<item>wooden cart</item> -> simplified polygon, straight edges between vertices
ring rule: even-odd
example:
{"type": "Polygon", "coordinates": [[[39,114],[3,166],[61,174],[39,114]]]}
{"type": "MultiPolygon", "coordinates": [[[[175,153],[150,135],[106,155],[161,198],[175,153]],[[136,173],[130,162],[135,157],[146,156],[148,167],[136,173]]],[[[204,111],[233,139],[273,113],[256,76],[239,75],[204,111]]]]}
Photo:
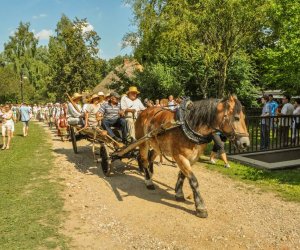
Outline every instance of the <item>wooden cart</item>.
{"type": "Polygon", "coordinates": [[[143,137],[136,141],[128,145],[126,145],[117,142],[107,135],[105,135],[101,129],[86,128],[82,128],[74,126],[70,126],[70,135],[73,147],[74,153],[78,154],[77,141],[81,139],[86,139],[94,143],[92,144],[99,143],[100,145],[100,161],[99,168],[101,168],[105,176],[110,176],[114,171],[114,161],[124,159],[137,160],[140,171],[144,170],[143,169],[139,154],[139,145],[169,130],[181,126],[177,123],[170,123],[168,124],[164,124],[159,128],[150,132],[143,137]]]}

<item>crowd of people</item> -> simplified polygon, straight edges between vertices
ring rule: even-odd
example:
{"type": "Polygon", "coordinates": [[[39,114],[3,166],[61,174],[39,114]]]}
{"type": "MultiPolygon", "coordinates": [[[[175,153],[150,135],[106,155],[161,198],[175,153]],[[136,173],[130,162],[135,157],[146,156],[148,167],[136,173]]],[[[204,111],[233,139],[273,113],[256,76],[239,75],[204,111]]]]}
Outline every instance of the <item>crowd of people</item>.
{"type": "Polygon", "coordinates": [[[155,100],[155,103],[147,98],[143,101],[137,97],[140,93],[136,87],[132,85],[125,94],[121,96],[117,92],[112,92],[106,96],[103,92],[100,92],[91,96],[88,103],[81,106],[83,96],[77,92],[71,97],[71,101],[68,105],[68,112],[67,120],[69,125],[80,125],[85,127],[98,128],[103,128],[116,142],[122,142],[126,144],[136,140],[135,135],[135,129],[134,124],[137,117],[141,111],[149,107],[155,106],[156,107],[162,107],[167,108],[173,111],[177,108],[179,104],[171,94],[168,99],[155,100]],[[116,127],[121,130],[121,136],[116,135],[112,130],[116,127]]]}
{"type": "Polygon", "coordinates": [[[262,115],[261,124],[261,132],[260,134],[261,138],[260,145],[260,149],[263,150],[269,149],[270,145],[270,137],[272,129],[274,131],[278,129],[279,138],[283,146],[287,146],[289,142],[289,131],[292,130],[292,142],[296,143],[297,133],[299,133],[300,125],[299,117],[291,117],[292,115],[299,116],[300,114],[300,98],[295,99],[293,105],[291,102],[291,97],[285,94],[279,102],[274,99],[272,94],[262,96],[261,101],[263,105],[262,110],[261,117],[262,115]]]}
{"type": "Polygon", "coordinates": [[[0,105],[0,119],[1,129],[3,144],[1,149],[6,150],[10,149],[11,141],[14,136],[15,127],[15,123],[19,121],[23,122],[23,135],[25,138],[28,134],[28,131],[29,121],[31,118],[32,112],[30,107],[25,103],[21,104],[23,105],[12,105],[10,104],[0,105]]]}
{"type": "MultiPolygon", "coordinates": [[[[3,141],[2,150],[9,149],[14,135],[14,131],[15,123],[19,121],[23,122],[23,136],[28,137],[29,121],[34,120],[47,123],[51,127],[55,126],[58,134],[63,141],[68,138],[68,129],[69,125],[78,125],[84,128],[101,129],[99,130],[104,131],[116,141],[126,144],[136,140],[134,123],[141,111],[149,107],[163,107],[175,113],[180,104],[180,98],[175,99],[171,94],[168,98],[153,101],[145,97],[143,101],[138,97],[140,93],[136,87],[131,86],[125,94],[121,96],[117,92],[112,92],[106,95],[102,92],[95,94],[82,96],[82,94],[76,93],[70,98],[69,102],[61,103],[48,103],[44,105],[29,105],[25,103],[21,105],[14,105],[8,104],[0,106],[0,121],[2,129],[2,139],[3,141]],[[121,132],[119,137],[112,128],[118,128],[121,132]]],[[[291,98],[287,95],[283,96],[281,103],[277,102],[272,95],[264,96],[260,99],[263,105],[262,112],[260,142],[260,146],[261,150],[269,149],[270,143],[270,131],[277,128],[283,144],[288,144],[289,130],[292,127],[292,138],[296,139],[295,132],[300,130],[300,124],[299,117],[286,119],[286,116],[293,115],[300,115],[300,99],[294,100],[294,104],[291,104],[291,98]]],[[[219,133],[214,133],[213,138],[214,144],[212,152],[210,156],[210,162],[215,165],[215,159],[218,153],[225,164],[225,167],[230,167],[226,155],[224,148],[225,137],[219,133]]]]}
{"type": "Polygon", "coordinates": [[[143,102],[137,97],[140,93],[136,87],[131,86],[125,94],[121,96],[114,91],[106,95],[102,92],[95,94],[83,96],[81,93],[76,93],[70,98],[70,102],[60,103],[48,103],[44,105],[29,105],[25,103],[18,105],[7,104],[0,106],[0,120],[2,131],[3,144],[2,149],[9,149],[14,135],[14,131],[15,123],[19,121],[23,122],[23,136],[28,137],[29,121],[33,120],[47,123],[51,127],[55,126],[58,134],[64,141],[68,136],[68,125],[81,125],[82,127],[99,128],[105,130],[112,138],[118,142],[129,143],[135,140],[135,132],[134,123],[139,113],[146,108],[153,106],[167,108],[174,111],[179,104],[172,95],[165,99],[158,100],[153,101],[147,98],[143,102]],[[113,132],[112,128],[118,128],[121,132],[122,136],[120,137],[113,132]]]}

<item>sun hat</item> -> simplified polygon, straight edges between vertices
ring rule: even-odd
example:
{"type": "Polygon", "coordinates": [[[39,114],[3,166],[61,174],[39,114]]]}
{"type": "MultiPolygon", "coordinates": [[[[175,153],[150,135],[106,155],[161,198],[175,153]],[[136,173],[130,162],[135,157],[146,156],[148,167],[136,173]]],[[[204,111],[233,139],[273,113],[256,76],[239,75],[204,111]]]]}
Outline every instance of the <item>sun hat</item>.
{"type": "Polygon", "coordinates": [[[137,88],[138,87],[132,86],[128,88],[130,89],[125,93],[127,94],[131,92],[134,92],[138,94],[140,93],[137,88]]]}
{"type": "Polygon", "coordinates": [[[93,99],[99,98],[99,95],[95,94],[93,94],[89,100],[90,103],[93,99]]]}
{"type": "Polygon", "coordinates": [[[76,93],[75,92],[71,99],[74,100],[82,97],[82,94],[76,93]]]}
{"type": "Polygon", "coordinates": [[[99,93],[98,91],[98,96],[105,96],[105,95],[101,90],[99,93]]]}

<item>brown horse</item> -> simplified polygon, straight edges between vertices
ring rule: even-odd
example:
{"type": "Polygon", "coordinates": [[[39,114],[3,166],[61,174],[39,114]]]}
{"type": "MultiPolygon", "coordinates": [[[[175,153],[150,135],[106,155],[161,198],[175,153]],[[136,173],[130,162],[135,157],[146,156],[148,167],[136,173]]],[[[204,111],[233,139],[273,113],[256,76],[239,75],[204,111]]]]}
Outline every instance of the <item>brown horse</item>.
{"type": "MultiPolygon", "coordinates": [[[[184,179],[188,178],[191,188],[193,192],[196,209],[196,215],[203,218],[207,217],[207,210],[204,202],[200,194],[198,182],[192,170],[192,165],[197,162],[200,156],[203,152],[207,144],[197,144],[189,138],[188,138],[180,127],[176,127],[152,138],[139,146],[141,161],[145,174],[145,182],[148,189],[155,189],[152,179],[153,169],[153,162],[157,155],[161,154],[167,157],[172,157],[176,162],[180,170],[175,188],[175,198],[180,201],[184,201],[184,195],[182,190],[184,179]]],[[[230,140],[234,141],[239,149],[244,149],[250,145],[249,136],[245,122],[245,116],[243,112],[241,103],[235,97],[231,96],[227,99],[222,100],[212,99],[208,99],[195,102],[190,111],[185,118],[191,129],[201,135],[205,139],[214,132],[219,131],[223,132],[230,140]]],[[[139,139],[151,131],[158,129],[163,125],[175,123],[175,113],[169,110],[156,107],[145,109],[140,115],[135,124],[136,138],[139,139]]]]}

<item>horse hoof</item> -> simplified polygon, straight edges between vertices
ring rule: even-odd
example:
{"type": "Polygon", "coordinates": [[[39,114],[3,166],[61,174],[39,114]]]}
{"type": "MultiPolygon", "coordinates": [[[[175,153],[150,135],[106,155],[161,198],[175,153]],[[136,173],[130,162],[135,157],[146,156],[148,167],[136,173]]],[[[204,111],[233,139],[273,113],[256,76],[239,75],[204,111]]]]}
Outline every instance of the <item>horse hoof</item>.
{"type": "Polygon", "coordinates": [[[206,209],[198,209],[200,210],[196,210],[196,216],[202,218],[207,218],[208,216],[208,214],[206,209]]]}
{"type": "Polygon", "coordinates": [[[184,196],[175,196],[175,200],[179,202],[185,202],[185,200],[184,196]]]}
{"type": "Polygon", "coordinates": [[[148,190],[155,190],[155,186],[152,184],[150,185],[148,185],[146,186],[148,190]]]}

